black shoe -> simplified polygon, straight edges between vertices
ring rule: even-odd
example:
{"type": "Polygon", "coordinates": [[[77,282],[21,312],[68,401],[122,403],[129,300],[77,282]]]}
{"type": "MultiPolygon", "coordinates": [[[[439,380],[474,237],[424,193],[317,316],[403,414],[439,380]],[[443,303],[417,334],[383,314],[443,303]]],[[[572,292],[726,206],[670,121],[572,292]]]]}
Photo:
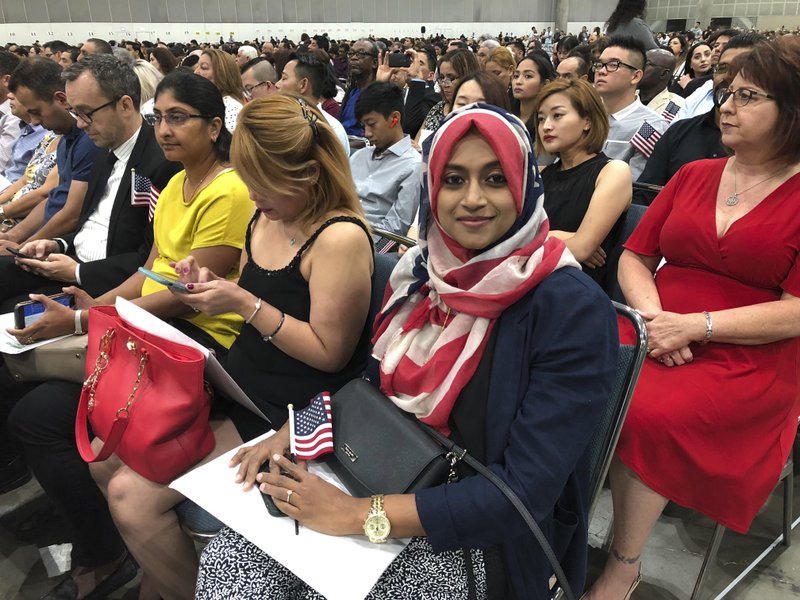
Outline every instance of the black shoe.
{"type": "MultiPolygon", "coordinates": [[[[137,574],[138,568],[132,557],[126,553],[125,557],[117,568],[108,576],[100,582],[94,590],[85,596],[83,600],[104,600],[110,594],[135,578],[137,574]]],[[[76,600],[78,596],[77,586],[71,575],[67,575],[58,585],[45,595],[39,600],[76,600]]]]}
{"type": "Polygon", "coordinates": [[[15,457],[9,462],[0,467],[0,494],[4,494],[20,487],[31,480],[32,474],[24,463],[21,458],[15,457]]]}

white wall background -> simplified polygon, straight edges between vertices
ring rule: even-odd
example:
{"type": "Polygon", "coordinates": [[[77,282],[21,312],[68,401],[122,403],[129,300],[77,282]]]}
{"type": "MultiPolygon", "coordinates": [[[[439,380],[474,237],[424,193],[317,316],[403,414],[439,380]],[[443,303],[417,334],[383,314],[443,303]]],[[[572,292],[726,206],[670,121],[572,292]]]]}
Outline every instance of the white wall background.
{"type": "MultiPolygon", "coordinates": [[[[313,23],[247,24],[225,23],[142,23],[94,22],[90,23],[30,23],[0,24],[0,41],[12,41],[22,44],[29,44],[37,40],[42,43],[56,38],[74,45],[90,37],[119,40],[126,39],[177,41],[196,39],[200,42],[215,42],[222,36],[227,40],[230,36],[237,40],[286,36],[297,42],[304,31],[312,35],[326,31],[331,39],[354,39],[370,35],[385,37],[420,36],[420,27],[419,23],[313,23]]],[[[524,23],[514,22],[454,23],[426,23],[426,35],[440,33],[450,37],[456,37],[462,34],[479,36],[485,32],[496,36],[500,31],[517,36],[529,34],[531,26],[536,26],[539,31],[548,26],[553,26],[553,22],[524,23]]],[[[577,33],[584,24],[591,30],[595,26],[603,26],[602,22],[575,22],[569,24],[569,31],[577,33]]]]}

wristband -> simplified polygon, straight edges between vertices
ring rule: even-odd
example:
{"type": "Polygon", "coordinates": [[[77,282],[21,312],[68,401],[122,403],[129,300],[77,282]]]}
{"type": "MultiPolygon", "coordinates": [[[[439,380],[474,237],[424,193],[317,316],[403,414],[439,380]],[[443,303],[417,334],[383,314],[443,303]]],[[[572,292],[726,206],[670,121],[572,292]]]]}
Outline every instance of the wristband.
{"type": "Polygon", "coordinates": [[[75,332],[74,330],[75,335],[81,335],[85,333],[82,328],[81,317],[83,310],[76,310],[75,313],[75,332]]]}
{"type": "Polygon", "coordinates": [[[260,310],[262,306],[262,299],[259,297],[255,303],[255,306],[253,311],[249,317],[244,320],[245,324],[250,324],[260,310]]]}
{"type": "Polygon", "coordinates": [[[704,339],[701,343],[705,344],[712,338],[713,332],[713,323],[711,315],[708,311],[703,311],[703,314],[706,320],[706,334],[704,339]]]}
{"type": "Polygon", "coordinates": [[[282,310],[280,320],[276,328],[270,335],[265,336],[264,335],[262,339],[266,342],[271,342],[274,337],[278,334],[284,323],[285,319],[285,314],[282,310]]]}

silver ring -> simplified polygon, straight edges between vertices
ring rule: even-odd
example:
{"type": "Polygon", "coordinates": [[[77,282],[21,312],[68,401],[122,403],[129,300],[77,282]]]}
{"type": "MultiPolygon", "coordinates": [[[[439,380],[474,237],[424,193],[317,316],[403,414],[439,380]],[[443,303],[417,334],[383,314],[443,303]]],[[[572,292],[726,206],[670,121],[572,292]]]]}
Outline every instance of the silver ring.
{"type": "Polygon", "coordinates": [[[292,490],[288,490],[287,493],[286,503],[290,503],[290,502],[293,492],[292,490]]]}
{"type": "Polygon", "coordinates": [[[199,311],[201,310],[196,307],[192,307],[192,310],[197,313],[201,312],[199,311]]]}

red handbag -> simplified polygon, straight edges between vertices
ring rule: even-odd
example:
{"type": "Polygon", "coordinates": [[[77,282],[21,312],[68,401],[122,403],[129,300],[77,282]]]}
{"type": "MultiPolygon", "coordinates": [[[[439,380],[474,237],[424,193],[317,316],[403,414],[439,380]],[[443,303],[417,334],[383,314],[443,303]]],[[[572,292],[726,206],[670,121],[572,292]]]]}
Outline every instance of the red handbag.
{"type": "Polygon", "coordinates": [[[87,377],[83,385],[76,421],[76,440],[82,458],[88,463],[103,461],[114,452],[129,467],[147,479],[163,484],[168,483],[195,465],[213,450],[215,442],[209,423],[211,393],[203,378],[205,358],[199,350],[169,341],[134,327],[122,320],[113,306],[90,307],[86,369],[87,377]],[[106,442],[97,456],[93,453],[87,428],[87,420],[95,436],[106,442]]]}

